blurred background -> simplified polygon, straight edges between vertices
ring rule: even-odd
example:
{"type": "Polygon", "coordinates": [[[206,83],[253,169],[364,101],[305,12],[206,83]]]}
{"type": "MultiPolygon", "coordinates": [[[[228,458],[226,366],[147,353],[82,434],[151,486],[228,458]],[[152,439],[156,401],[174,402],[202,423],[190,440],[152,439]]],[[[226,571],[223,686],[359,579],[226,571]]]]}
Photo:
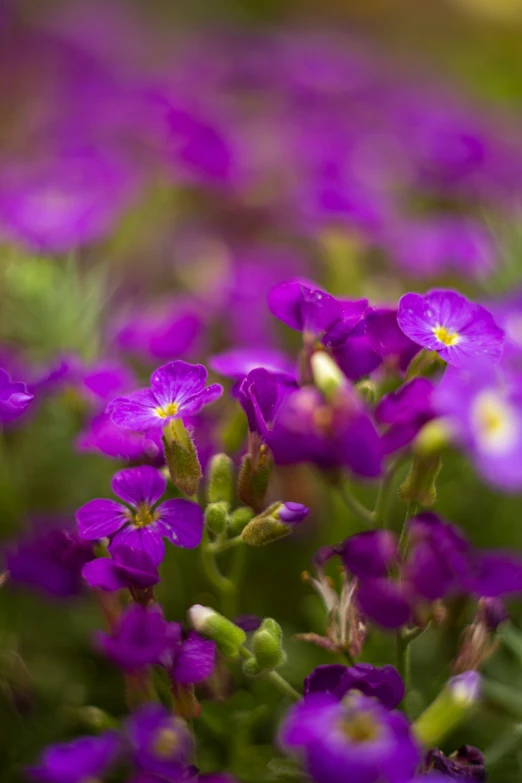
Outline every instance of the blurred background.
{"type": "MultiPolygon", "coordinates": [[[[314,279],[336,294],[394,307],[403,291],[452,284],[478,300],[490,300],[514,343],[522,344],[522,233],[519,226],[522,189],[522,0],[320,0],[192,0],[184,3],[120,0],[0,0],[0,365],[36,395],[27,413],[4,429],[0,445],[0,531],[4,553],[18,552],[18,574],[0,592],[0,773],[2,783],[18,781],[46,744],[93,730],[91,704],[120,717],[125,711],[121,676],[92,649],[92,633],[103,623],[97,604],[83,592],[69,559],[48,554],[39,537],[59,525],[74,527],[75,509],[92,498],[109,496],[111,474],[138,459],[161,464],[156,445],[114,433],[103,411],[114,395],[144,385],[152,369],[177,357],[213,366],[213,356],[233,347],[254,346],[295,356],[298,338],[275,321],[265,305],[270,286],[295,275],[314,279]]],[[[299,577],[319,545],[338,542],[358,526],[309,468],[279,469],[271,494],[308,504],[315,512],[301,536],[249,554],[238,612],[276,616],[288,634],[322,630],[323,609],[299,577]]],[[[229,702],[207,702],[197,728],[202,747],[198,760],[204,770],[227,768],[246,783],[273,781],[271,736],[281,708],[277,695],[257,682],[249,693],[240,687],[229,702]],[[247,723],[244,716],[260,703],[269,705],[247,723]]],[[[440,473],[438,511],[464,528],[478,546],[522,547],[519,499],[490,490],[457,455],[440,473]]],[[[507,725],[510,714],[522,720],[522,665],[502,648],[488,665],[491,677],[511,686],[512,702],[493,701],[444,749],[451,752],[462,740],[483,747],[507,725]]],[[[159,593],[168,619],[182,620],[191,603],[216,603],[197,567],[198,553],[169,550],[159,593]]],[[[418,712],[448,677],[458,632],[451,625],[420,640],[412,663],[418,712]]],[[[227,395],[192,424],[203,464],[216,449],[241,454],[246,425],[234,399],[227,395]]],[[[286,676],[297,686],[314,665],[329,662],[324,651],[291,641],[286,676]]],[[[498,783],[520,781],[520,753],[515,749],[491,778],[498,783]]],[[[391,660],[386,634],[373,633],[365,657],[376,664],[391,660]]],[[[397,501],[391,509],[391,522],[400,529],[404,510],[397,501]]]]}

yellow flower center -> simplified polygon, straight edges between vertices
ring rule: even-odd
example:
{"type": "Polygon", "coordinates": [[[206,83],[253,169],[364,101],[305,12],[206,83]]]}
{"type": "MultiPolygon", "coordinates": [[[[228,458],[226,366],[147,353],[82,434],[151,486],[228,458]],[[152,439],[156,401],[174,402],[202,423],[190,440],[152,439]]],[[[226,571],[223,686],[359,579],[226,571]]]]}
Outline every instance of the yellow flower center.
{"type": "Polygon", "coordinates": [[[162,758],[170,758],[175,752],[179,745],[179,738],[174,728],[166,727],[160,730],[159,730],[156,736],[153,747],[156,755],[162,758]]]}
{"type": "Polygon", "coordinates": [[[157,516],[151,509],[147,504],[140,504],[137,508],[136,512],[134,516],[133,524],[138,527],[145,527],[149,525],[154,522],[157,516]]]}
{"type": "Polygon", "coordinates": [[[338,725],[338,727],[345,736],[353,742],[358,744],[375,741],[381,734],[379,725],[375,722],[370,713],[366,712],[362,712],[350,717],[342,718],[338,725]]]}
{"type": "Polygon", "coordinates": [[[433,332],[436,338],[442,343],[447,346],[452,346],[456,345],[459,341],[460,337],[457,332],[451,333],[444,326],[438,325],[433,328],[433,332]]]}
{"type": "Polygon", "coordinates": [[[491,453],[501,454],[509,451],[513,446],[518,436],[519,428],[517,418],[510,405],[494,390],[485,390],[476,397],[471,409],[471,418],[475,427],[478,441],[481,448],[491,453]]]}
{"type": "Polygon", "coordinates": [[[178,406],[176,402],[172,402],[163,407],[158,407],[154,409],[155,414],[160,418],[165,419],[176,414],[178,410],[178,406]]]}

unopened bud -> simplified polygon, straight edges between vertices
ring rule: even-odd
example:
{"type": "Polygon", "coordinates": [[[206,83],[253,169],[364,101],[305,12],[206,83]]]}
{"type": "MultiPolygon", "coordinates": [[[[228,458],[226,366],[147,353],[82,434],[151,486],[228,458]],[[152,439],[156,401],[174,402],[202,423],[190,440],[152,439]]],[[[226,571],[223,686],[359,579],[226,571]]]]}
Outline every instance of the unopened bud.
{"type": "Polygon", "coordinates": [[[230,658],[236,658],[239,654],[239,648],[246,642],[246,635],[244,631],[236,626],[229,620],[212,609],[201,605],[194,605],[189,611],[189,619],[192,626],[197,632],[206,637],[215,641],[218,648],[223,655],[230,658]]]}
{"type": "Polygon", "coordinates": [[[229,529],[231,534],[236,535],[242,532],[245,527],[255,515],[252,509],[246,506],[240,506],[231,513],[229,517],[229,529]]]}
{"type": "Polygon", "coordinates": [[[263,546],[288,535],[292,532],[294,526],[305,518],[309,512],[308,508],[301,504],[289,502],[284,504],[279,502],[271,505],[261,514],[253,518],[243,530],[242,537],[245,542],[252,546],[263,546]]]}
{"type": "Polygon", "coordinates": [[[189,496],[194,496],[197,492],[202,475],[201,467],[195,446],[191,437],[180,419],[171,420],[164,430],[163,440],[165,459],[171,478],[176,487],[189,496]]]}
{"type": "Polygon", "coordinates": [[[286,661],[286,654],[283,647],[283,633],[281,628],[277,622],[271,618],[267,618],[263,622],[259,629],[254,633],[252,645],[255,658],[259,671],[267,671],[272,670],[281,665],[286,661]]]}
{"type": "Polygon", "coordinates": [[[376,401],[376,387],[374,382],[368,379],[363,380],[358,382],[354,387],[357,392],[367,403],[372,404],[376,401]]]}
{"type": "Polygon", "coordinates": [[[346,386],[347,382],[346,378],[335,361],[329,354],[324,351],[317,351],[312,355],[310,360],[314,382],[327,400],[331,400],[336,394],[340,388],[346,386]]]}
{"type": "Polygon", "coordinates": [[[438,746],[440,742],[447,734],[453,730],[468,716],[479,700],[481,685],[480,675],[474,671],[468,671],[449,680],[439,695],[420,716],[413,726],[414,732],[421,744],[428,748],[438,746]]]}
{"type": "Polygon", "coordinates": [[[422,506],[430,506],[434,504],[437,496],[436,487],[436,479],[441,468],[441,459],[439,455],[431,456],[425,456],[415,455],[413,459],[412,464],[404,482],[399,486],[398,494],[402,501],[416,503],[422,506]]]}
{"type": "Polygon", "coordinates": [[[426,423],[418,433],[413,443],[413,453],[426,457],[440,454],[448,447],[452,440],[452,432],[448,420],[441,418],[436,418],[426,423]]]}
{"type": "Polygon", "coordinates": [[[215,502],[208,505],[205,511],[205,523],[208,529],[215,534],[218,535],[226,530],[228,517],[228,504],[224,502],[215,502]]]}
{"type": "Polygon", "coordinates": [[[234,493],[234,468],[232,460],[225,453],[220,453],[213,456],[210,462],[208,473],[207,490],[208,503],[221,503],[232,504],[234,493]]]}
{"type": "Polygon", "coordinates": [[[271,454],[265,445],[262,445],[259,453],[255,461],[250,454],[245,455],[240,470],[238,480],[238,497],[243,503],[258,512],[263,508],[273,465],[273,459],[271,454]]]}

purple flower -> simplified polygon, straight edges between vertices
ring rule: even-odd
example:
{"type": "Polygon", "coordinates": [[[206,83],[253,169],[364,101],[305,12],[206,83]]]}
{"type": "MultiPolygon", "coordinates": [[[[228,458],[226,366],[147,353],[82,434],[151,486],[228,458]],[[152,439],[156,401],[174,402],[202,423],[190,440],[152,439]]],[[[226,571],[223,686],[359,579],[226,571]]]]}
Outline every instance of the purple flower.
{"type": "Polygon", "coordinates": [[[296,382],[288,376],[270,372],[263,368],[258,368],[249,372],[239,386],[237,394],[240,403],[247,417],[249,432],[259,434],[264,441],[273,423],[281,404],[291,391],[297,388],[296,382]]]}
{"type": "Polygon", "coordinates": [[[193,365],[177,360],[159,368],[151,375],[151,388],[137,391],[128,396],[115,399],[108,407],[108,411],[116,425],[130,430],[146,432],[164,427],[169,421],[195,415],[205,406],[211,403],[221,396],[223,389],[219,383],[206,387],[207,371],[202,365],[193,365]]]}
{"type": "Polygon", "coordinates": [[[101,779],[118,757],[121,745],[120,739],[117,733],[113,731],[108,731],[96,736],[81,737],[70,742],[53,745],[46,749],[38,766],[28,770],[32,778],[43,783],[84,783],[89,780],[101,779]]]}
{"type": "Polygon", "coordinates": [[[147,459],[161,464],[163,457],[163,447],[161,441],[161,432],[155,431],[146,434],[134,432],[120,428],[113,422],[110,414],[100,413],[90,420],[83,432],[79,435],[76,441],[76,448],[82,452],[99,452],[109,457],[129,461],[139,460],[143,461],[147,459]]]}
{"type": "Polygon", "coordinates": [[[374,351],[380,356],[386,367],[396,372],[398,368],[403,373],[415,355],[421,350],[419,345],[412,341],[401,329],[397,321],[397,310],[382,308],[368,310],[365,315],[366,333],[371,342],[374,351]]]}
{"type": "Polygon", "coordinates": [[[408,722],[404,715],[395,711],[390,711],[377,701],[362,694],[353,692],[340,701],[334,695],[322,693],[311,694],[289,711],[281,729],[280,739],[284,747],[298,754],[311,778],[317,783],[343,783],[347,780],[353,780],[359,783],[375,783],[382,781],[401,781],[413,774],[420,757],[420,752],[412,736],[408,722]]]}
{"type": "Polygon", "coordinates": [[[80,536],[88,541],[106,537],[111,537],[111,551],[125,545],[145,552],[155,565],[163,560],[165,550],[163,538],[167,538],[172,543],[183,548],[193,548],[199,546],[203,530],[203,515],[199,504],[185,499],[168,500],[158,506],[157,502],[166,489],[166,480],[158,470],[147,465],[123,470],[113,476],[112,491],[125,502],[127,506],[108,499],[97,499],[91,501],[78,510],[76,517],[80,536]]]}
{"type": "Polygon", "coordinates": [[[13,382],[8,374],[4,369],[0,368],[0,421],[10,421],[16,418],[22,414],[33,399],[34,395],[29,393],[25,384],[21,382],[13,382]]]}
{"type": "Polygon", "coordinates": [[[204,638],[194,631],[190,631],[187,637],[183,638],[182,627],[177,623],[169,623],[167,631],[167,648],[162,657],[161,661],[173,683],[177,683],[185,687],[202,681],[208,678],[214,670],[216,659],[216,646],[214,642],[204,638]]]}
{"type": "MultiPolygon", "coordinates": [[[[484,757],[482,753],[478,748],[467,745],[462,745],[456,752],[448,756],[437,749],[430,750],[426,755],[423,766],[429,771],[434,770],[442,772],[441,781],[447,780],[450,778],[455,781],[471,781],[477,783],[485,783],[487,776],[484,757]]],[[[429,776],[430,782],[433,776],[429,776]]]]}
{"type": "Polygon", "coordinates": [[[122,545],[112,550],[112,558],[98,558],[90,561],[82,568],[82,575],[90,587],[104,590],[109,592],[125,588],[144,589],[159,583],[159,574],[156,566],[145,551],[122,545]]]}
{"type": "Polygon", "coordinates": [[[195,307],[186,302],[179,301],[174,303],[164,312],[157,313],[159,305],[149,312],[133,312],[127,320],[118,324],[115,340],[118,347],[126,352],[140,356],[149,361],[160,359],[166,360],[185,355],[192,351],[202,333],[204,324],[202,319],[195,307]]]}
{"type": "Polygon", "coordinates": [[[396,391],[388,394],[383,397],[375,409],[375,418],[379,423],[389,425],[382,437],[382,441],[385,453],[392,453],[411,443],[423,425],[434,417],[431,401],[434,386],[427,378],[414,378],[413,380],[405,384],[396,391]]]}
{"type": "Polygon", "coordinates": [[[449,367],[433,397],[433,404],[436,411],[448,425],[452,436],[471,456],[481,474],[490,482],[508,490],[516,490],[522,486],[522,385],[520,379],[510,376],[501,378],[490,368],[480,366],[475,373],[459,372],[449,367]]]}
{"type": "Polygon", "coordinates": [[[213,371],[225,377],[229,377],[236,381],[241,381],[253,370],[261,368],[274,375],[281,374],[295,380],[295,366],[291,358],[276,349],[252,346],[254,347],[238,347],[213,356],[209,359],[209,365],[213,371]]]}
{"type": "Polygon", "coordinates": [[[120,616],[110,635],[104,632],[98,632],[96,639],[97,644],[106,656],[123,669],[127,671],[138,670],[149,665],[159,663],[160,658],[166,647],[167,633],[167,624],[159,607],[143,607],[134,603],[120,616]]]}
{"type": "Polygon", "coordinates": [[[46,524],[42,521],[28,537],[17,542],[16,546],[8,550],[6,559],[11,581],[33,587],[53,597],[67,598],[80,594],[83,588],[81,575],[83,566],[95,557],[91,542],[83,541],[77,533],[64,526],[57,526],[56,523],[46,524]]]}
{"type": "Polygon", "coordinates": [[[410,292],[400,299],[398,313],[398,323],[403,332],[415,342],[430,351],[437,351],[441,358],[449,364],[460,367],[469,367],[478,362],[497,361],[501,355],[504,338],[504,333],[495,323],[490,313],[481,306],[470,302],[459,293],[449,290],[432,290],[424,296],[410,292]]]}
{"type": "Polygon", "coordinates": [[[159,704],[146,704],[127,720],[126,733],[134,762],[140,771],[173,783],[185,779],[187,769],[193,750],[193,740],[185,722],[175,717],[159,704]]]}
{"type": "Polygon", "coordinates": [[[355,690],[359,691],[367,696],[377,698],[387,709],[394,710],[404,698],[404,685],[400,676],[395,668],[390,665],[375,667],[367,663],[359,663],[354,666],[348,667],[338,664],[317,666],[305,680],[304,685],[304,696],[319,692],[332,694],[340,700],[350,691],[355,690]]]}
{"type": "Polygon", "coordinates": [[[302,521],[309,513],[309,508],[308,508],[302,504],[293,502],[287,502],[282,504],[275,514],[279,520],[289,525],[295,525],[302,521]]]}

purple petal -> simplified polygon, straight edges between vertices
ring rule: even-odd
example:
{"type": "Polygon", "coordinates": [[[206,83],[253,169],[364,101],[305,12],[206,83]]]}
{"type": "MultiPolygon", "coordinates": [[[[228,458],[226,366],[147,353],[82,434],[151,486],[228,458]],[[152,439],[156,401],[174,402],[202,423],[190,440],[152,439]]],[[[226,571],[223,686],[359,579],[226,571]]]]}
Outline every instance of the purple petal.
{"type": "Polygon", "coordinates": [[[125,523],[129,521],[129,513],[125,507],[114,501],[107,499],[94,499],[83,506],[77,511],[76,516],[80,536],[87,540],[95,540],[106,536],[110,536],[120,529],[125,523]]]}
{"type": "Polygon", "coordinates": [[[359,584],[356,592],[357,602],[364,613],[372,620],[383,627],[389,629],[399,628],[407,623],[411,616],[411,605],[401,585],[385,578],[362,580],[359,584]]]}
{"type": "Polygon", "coordinates": [[[221,396],[223,392],[223,387],[219,384],[215,383],[208,386],[201,392],[183,401],[180,405],[183,415],[194,415],[199,412],[201,408],[213,402],[221,396]]]}
{"type": "Polygon", "coordinates": [[[111,486],[114,493],[123,500],[132,506],[137,507],[143,503],[150,507],[163,495],[166,489],[166,480],[162,474],[155,468],[150,466],[141,466],[122,470],[114,475],[111,486]]]}
{"type": "Polygon", "coordinates": [[[215,667],[216,651],[216,646],[214,642],[210,640],[204,639],[195,632],[191,632],[186,640],[182,643],[171,673],[173,679],[183,685],[187,685],[199,682],[204,680],[211,675],[215,667]]]}
{"type": "Polygon", "coordinates": [[[295,366],[291,358],[281,352],[274,349],[253,346],[252,348],[236,348],[211,357],[208,364],[216,373],[237,380],[243,380],[253,369],[262,368],[270,372],[283,373],[295,377],[295,366]]]}
{"type": "Polygon", "coordinates": [[[348,667],[341,664],[327,664],[318,666],[305,678],[304,685],[304,696],[315,692],[328,693],[337,696],[337,689],[348,667]]]}
{"type": "Polygon", "coordinates": [[[354,575],[362,578],[386,576],[389,568],[398,559],[398,549],[395,534],[386,530],[372,530],[356,534],[350,537],[343,542],[341,553],[346,568],[354,575]]]}
{"type": "Polygon", "coordinates": [[[205,385],[207,377],[207,369],[202,365],[193,365],[177,359],[157,369],[151,376],[151,385],[152,391],[159,404],[163,407],[175,402],[181,406],[185,400],[201,392],[205,385]]]}
{"type": "Polygon", "coordinates": [[[275,286],[269,291],[268,298],[268,306],[273,315],[291,328],[298,331],[302,331],[303,327],[303,320],[301,310],[301,285],[300,281],[295,280],[281,283],[275,286]]]}
{"type": "Polygon", "coordinates": [[[203,532],[203,512],[197,503],[184,499],[174,499],[161,504],[156,510],[159,516],[155,524],[159,532],[177,546],[184,548],[195,548],[200,544],[203,532]]]}
{"type": "Polygon", "coordinates": [[[122,589],[128,586],[128,582],[122,573],[115,569],[113,561],[111,559],[103,557],[104,558],[98,558],[86,564],[82,570],[82,575],[90,587],[110,591],[122,589]]]}
{"type": "Polygon", "coordinates": [[[165,553],[165,548],[162,536],[163,535],[156,522],[150,525],[138,528],[131,525],[125,528],[115,535],[111,542],[109,549],[111,554],[115,554],[119,547],[126,546],[138,550],[144,551],[155,565],[159,565],[163,560],[165,553]]]}
{"type": "Polygon", "coordinates": [[[481,597],[494,598],[499,596],[522,592],[522,559],[510,553],[499,551],[493,551],[477,554],[474,563],[474,576],[472,582],[472,590],[481,597]]]}
{"type": "Polygon", "coordinates": [[[156,409],[161,406],[151,390],[147,389],[141,389],[125,397],[121,397],[114,399],[107,408],[107,412],[110,413],[113,421],[116,425],[125,429],[141,432],[163,427],[165,423],[165,418],[157,414],[156,409]]]}

